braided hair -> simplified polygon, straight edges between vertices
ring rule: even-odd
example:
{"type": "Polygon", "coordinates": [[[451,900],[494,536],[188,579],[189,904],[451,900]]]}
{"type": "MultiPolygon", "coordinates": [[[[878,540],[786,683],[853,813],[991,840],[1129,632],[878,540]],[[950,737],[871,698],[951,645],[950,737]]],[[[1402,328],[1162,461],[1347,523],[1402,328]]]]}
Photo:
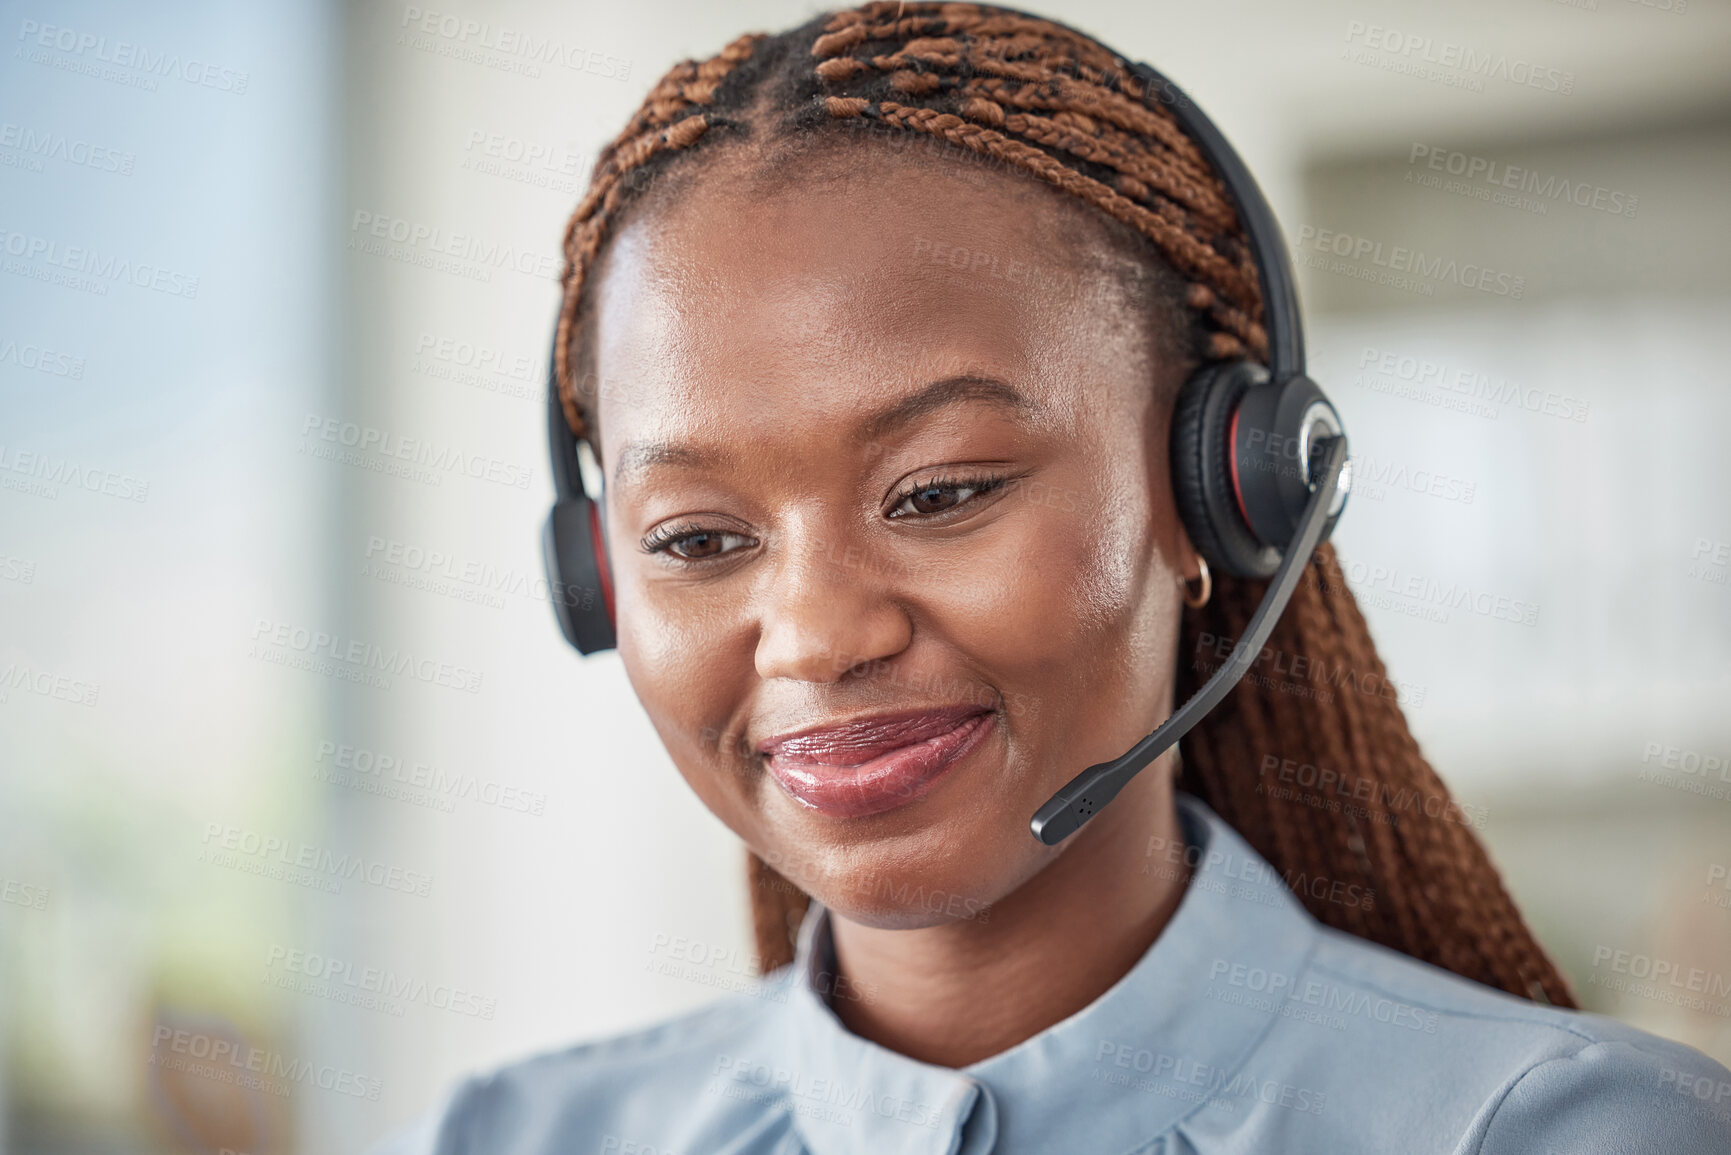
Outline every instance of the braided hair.
{"type": "MultiPolygon", "coordinates": [[[[1267,339],[1255,266],[1232,200],[1201,152],[1119,56],[1083,34],[1039,17],[983,4],[881,1],[818,17],[785,33],[742,35],[709,60],[680,62],[659,81],[621,134],[601,151],[587,191],[569,222],[554,366],[564,412],[576,436],[597,442],[589,336],[591,275],[626,212],[684,187],[699,160],[732,145],[760,150],[924,146],[950,160],[988,163],[1072,195],[1104,213],[1113,243],[1133,245],[1174,299],[1165,303],[1184,331],[1190,363],[1267,355],[1267,339]]],[[[1184,741],[1179,787],[1203,799],[1275,868],[1311,913],[1326,924],[1519,996],[1574,1007],[1568,984],[1528,930],[1462,809],[1422,756],[1331,546],[1319,548],[1254,669],[1184,741]]],[[[1176,691],[1182,701],[1219,667],[1261,600],[1266,582],[1221,576],[1210,601],[1182,616],[1176,691]]],[[[755,854],[748,854],[748,877],[758,957],[765,971],[787,963],[808,895],[755,854]]]]}

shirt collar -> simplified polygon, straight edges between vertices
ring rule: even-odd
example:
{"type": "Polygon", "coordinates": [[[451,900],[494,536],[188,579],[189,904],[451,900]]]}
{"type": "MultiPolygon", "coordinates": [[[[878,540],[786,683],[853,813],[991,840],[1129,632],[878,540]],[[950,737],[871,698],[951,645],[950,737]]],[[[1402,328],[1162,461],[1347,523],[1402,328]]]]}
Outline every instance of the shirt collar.
{"type": "MultiPolygon", "coordinates": [[[[813,1155],[856,1155],[894,1150],[912,1155],[963,1155],[959,1140],[981,1094],[979,1083],[956,1070],[916,1061],[849,1032],[830,1007],[828,997],[851,998],[847,985],[839,984],[828,910],[813,900],[802,923],[791,973],[783,1044],[790,1059],[791,1104],[795,1126],[813,1155]]],[[[990,1150],[989,1144],[969,1147],[982,1152],[990,1150]]]]}
{"type": "Polygon", "coordinates": [[[1118,982],[1089,1006],[1006,1051],[959,1070],[916,1061],[847,1032],[825,999],[837,982],[829,912],[814,900],[801,926],[783,1022],[794,1124],[814,1155],[893,1150],[919,1155],[970,1155],[1002,1145],[1002,1150],[1129,1150],[1172,1128],[1242,1068],[1274,1020],[1257,1002],[1224,1000],[1226,974],[1296,975],[1317,943],[1316,924],[1270,865],[1203,802],[1180,792],[1176,797],[1186,846],[1151,849],[1143,869],[1149,873],[1190,868],[1190,881],[1175,913],[1149,950],[1118,982]]]}

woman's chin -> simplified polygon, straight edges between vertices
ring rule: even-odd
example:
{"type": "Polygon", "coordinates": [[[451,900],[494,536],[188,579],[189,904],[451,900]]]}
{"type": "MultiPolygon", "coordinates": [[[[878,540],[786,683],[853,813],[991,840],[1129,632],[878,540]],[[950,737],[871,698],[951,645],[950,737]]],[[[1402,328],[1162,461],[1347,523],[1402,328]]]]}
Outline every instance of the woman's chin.
{"type": "Polygon", "coordinates": [[[993,902],[1000,898],[1003,890],[972,877],[954,878],[912,870],[887,871],[843,880],[839,885],[823,888],[825,893],[813,895],[836,915],[858,925],[884,929],[912,930],[959,923],[987,924],[993,916],[993,902]]]}
{"type": "MultiPolygon", "coordinates": [[[[1039,870],[1045,857],[1027,829],[1025,816],[1000,805],[994,809],[964,795],[951,805],[927,809],[922,820],[890,834],[882,831],[853,843],[810,848],[808,860],[822,860],[826,869],[809,874],[800,884],[835,914],[857,924],[888,929],[915,929],[955,923],[987,923],[993,916],[993,907],[1039,870]]],[[[784,852],[790,862],[809,852],[784,844],[784,852]]]]}

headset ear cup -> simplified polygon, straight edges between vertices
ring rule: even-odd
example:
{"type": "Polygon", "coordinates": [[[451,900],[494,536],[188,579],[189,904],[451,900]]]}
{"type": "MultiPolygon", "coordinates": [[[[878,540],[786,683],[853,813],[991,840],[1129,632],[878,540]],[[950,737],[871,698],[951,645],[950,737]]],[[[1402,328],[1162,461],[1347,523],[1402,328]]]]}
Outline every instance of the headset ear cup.
{"type": "Polygon", "coordinates": [[[1267,379],[1266,370],[1250,361],[1232,361],[1202,367],[1185,382],[1174,406],[1169,444],[1174,500],[1191,542],[1213,570],[1237,577],[1266,578],[1279,566],[1280,552],[1262,543],[1249,529],[1234,482],[1228,442],[1234,413],[1247,390],[1267,379]]]}
{"type": "Polygon", "coordinates": [[[616,639],[613,617],[611,580],[604,552],[594,503],[583,494],[561,498],[551,510],[543,535],[543,549],[550,599],[563,636],[582,653],[589,654],[616,647],[616,639]]]}

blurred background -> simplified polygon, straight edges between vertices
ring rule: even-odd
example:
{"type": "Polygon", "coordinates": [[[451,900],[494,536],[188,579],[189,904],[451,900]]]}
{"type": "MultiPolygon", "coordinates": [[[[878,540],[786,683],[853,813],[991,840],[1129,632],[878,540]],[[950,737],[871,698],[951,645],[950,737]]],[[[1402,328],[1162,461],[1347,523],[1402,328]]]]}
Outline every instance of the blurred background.
{"type": "MultiPolygon", "coordinates": [[[[541,408],[563,227],[595,157],[667,66],[819,11],[801,2],[485,3],[8,3],[0,11],[0,895],[0,1152],[353,1152],[429,1109],[463,1072],[653,1020],[712,999],[750,974],[741,850],[677,778],[612,655],[579,662],[558,638],[539,578],[538,533],[550,499],[541,408]],[[263,1054],[232,1083],[206,1077],[192,1060],[263,1054]],[[629,801],[647,820],[596,822],[629,801]]],[[[1446,781],[1484,816],[1483,833],[1513,892],[1587,1006],[1731,1060],[1731,518],[1725,337],[1731,329],[1731,7],[1720,0],[1475,0],[1471,3],[1069,1],[1056,15],[1160,66],[1210,110],[1265,185],[1300,267],[1313,366],[1353,429],[1358,488],[1336,542],[1420,740],[1446,781]],[[1642,958],[1711,976],[1688,1006],[1631,980],[1642,958]]]]}

